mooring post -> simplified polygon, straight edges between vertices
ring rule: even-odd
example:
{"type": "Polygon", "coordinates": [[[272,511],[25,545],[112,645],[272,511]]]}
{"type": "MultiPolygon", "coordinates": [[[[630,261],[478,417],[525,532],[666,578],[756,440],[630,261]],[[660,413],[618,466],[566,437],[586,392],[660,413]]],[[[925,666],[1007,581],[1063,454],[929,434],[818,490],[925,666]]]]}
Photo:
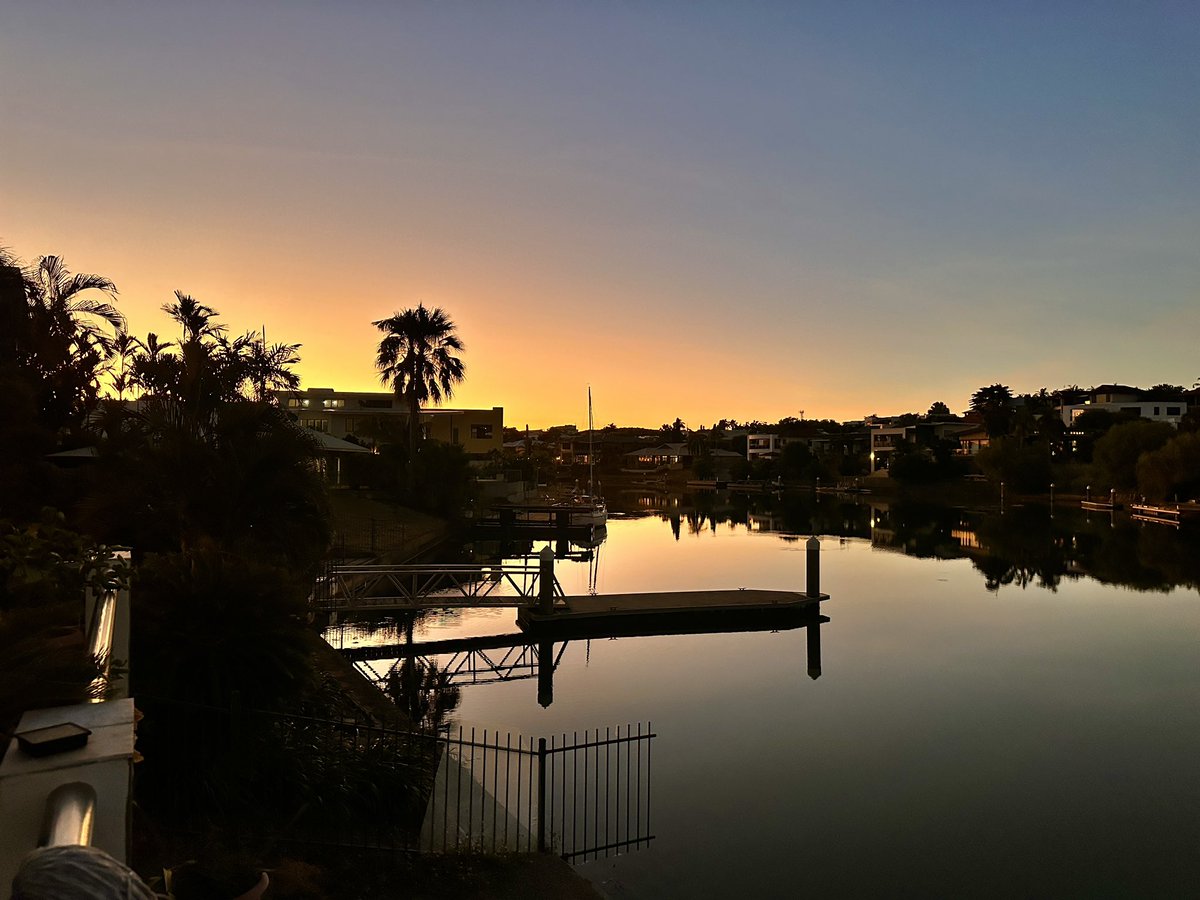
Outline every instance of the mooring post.
{"type": "Polygon", "coordinates": [[[820,541],[813,535],[806,543],[806,573],[807,579],[806,594],[809,599],[820,599],[820,541]]]}
{"type": "Polygon", "coordinates": [[[539,552],[539,580],[538,584],[539,592],[539,613],[547,615],[552,614],[554,605],[554,552],[548,544],[539,552]]]}

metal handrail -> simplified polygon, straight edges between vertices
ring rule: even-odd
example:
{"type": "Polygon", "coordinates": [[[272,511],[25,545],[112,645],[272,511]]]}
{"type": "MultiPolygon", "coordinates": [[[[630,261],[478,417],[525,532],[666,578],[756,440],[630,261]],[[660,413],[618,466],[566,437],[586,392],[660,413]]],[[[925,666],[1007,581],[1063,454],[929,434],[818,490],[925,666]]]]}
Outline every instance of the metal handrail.
{"type": "Polygon", "coordinates": [[[110,672],[118,592],[114,590],[105,590],[97,600],[88,632],[87,638],[88,654],[99,663],[101,671],[91,684],[91,702],[103,702],[103,690],[107,686],[110,672]]]}
{"type": "Polygon", "coordinates": [[[38,843],[38,847],[52,847],[91,844],[95,821],[96,805],[96,791],[91,785],[83,782],[72,782],[58,787],[47,796],[43,823],[38,843]]]}

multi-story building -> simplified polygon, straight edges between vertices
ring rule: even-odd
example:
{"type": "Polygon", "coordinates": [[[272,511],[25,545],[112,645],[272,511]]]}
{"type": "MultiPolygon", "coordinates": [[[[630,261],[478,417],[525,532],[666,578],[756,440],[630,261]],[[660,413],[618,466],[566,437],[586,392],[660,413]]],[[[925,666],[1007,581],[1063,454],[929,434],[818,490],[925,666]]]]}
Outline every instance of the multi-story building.
{"type": "MultiPolygon", "coordinates": [[[[275,396],[281,407],[295,415],[302,426],[342,439],[351,436],[361,440],[376,440],[385,432],[390,436],[404,435],[408,426],[409,411],[406,403],[391,392],[337,391],[331,388],[310,388],[302,391],[275,391],[275,396]]],[[[481,459],[503,448],[503,407],[488,409],[423,408],[420,413],[422,434],[426,437],[460,446],[471,458],[481,459]]]]}
{"type": "Polygon", "coordinates": [[[913,428],[909,426],[890,427],[882,425],[873,425],[870,430],[869,470],[871,474],[881,471],[885,471],[890,467],[891,457],[900,442],[907,439],[913,428]]]}
{"type": "Polygon", "coordinates": [[[747,460],[752,461],[760,459],[775,459],[779,457],[788,441],[786,437],[773,433],[755,433],[747,435],[746,454],[747,460]]]}
{"type": "Polygon", "coordinates": [[[1071,428],[1079,416],[1092,410],[1103,410],[1114,414],[1134,416],[1155,421],[1165,421],[1177,427],[1188,410],[1187,398],[1155,396],[1152,392],[1125,385],[1108,384],[1092,388],[1082,403],[1066,404],[1061,407],[1061,413],[1064,424],[1071,428]]]}

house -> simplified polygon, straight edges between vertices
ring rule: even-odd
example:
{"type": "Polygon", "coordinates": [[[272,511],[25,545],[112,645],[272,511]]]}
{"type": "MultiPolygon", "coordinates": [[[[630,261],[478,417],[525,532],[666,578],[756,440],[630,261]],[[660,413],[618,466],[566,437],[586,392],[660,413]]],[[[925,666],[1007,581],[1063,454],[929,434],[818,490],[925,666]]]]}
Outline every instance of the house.
{"type": "MultiPolygon", "coordinates": [[[[408,426],[409,411],[406,403],[392,392],[337,391],[331,388],[310,388],[302,391],[278,391],[272,392],[281,408],[295,415],[302,426],[339,439],[351,436],[370,439],[386,429],[389,435],[405,433],[408,426]]],[[[501,451],[503,438],[503,406],[490,409],[465,409],[423,408],[420,414],[420,427],[425,437],[460,446],[473,459],[480,460],[501,451]]]]}
{"type": "Polygon", "coordinates": [[[914,430],[914,426],[902,426],[872,425],[870,431],[869,458],[869,472],[873,475],[879,472],[885,471],[889,468],[892,455],[901,441],[911,439],[911,435],[914,430]]]}
{"type": "Polygon", "coordinates": [[[783,448],[788,444],[788,439],[775,433],[753,433],[747,435],[746,454],[746,459],[752,462],[756,460],[764,459],[769,460],[778,458],[782,454],[783,448]]]}
{"type": "Polygon", "coordinates": [[[923,448],[935,447],[940,442],[948,442],[954,447],[953,454],[961,456],[974,456],[983,447],[989,446],[989,439],[985,429],[977,423],[960,420],[944,420],[940,421],[925,421],[902,426],[882,424],[872,425],[870,431],[869,461],[871,474],[888,470],[894,453],[902,440],[923,448]]]}
{"type": "Polygon", "coordinates": [[[623,453],[625,464],[624,471],[633,473],[652,472],[661,469],[682,468],[686,461],[690,461],[690,454],[686,443],[676,442],[649,447],[644,447],[623,453]]]}
{"type": "Polygon", "coordinates": [[[1167,397],[1131,386],[1115,384],[1104,384],[1088,390],[1081,402],[1064,404],[1060,407],[1063,423],[1071,429],[1080,415],[1095,410],[1102,410],[1118,415],[1126,415],[1156,421],[1163,421],[1178,427],[1181,419],[1189,411],[1186,397],[1167,397]]]}

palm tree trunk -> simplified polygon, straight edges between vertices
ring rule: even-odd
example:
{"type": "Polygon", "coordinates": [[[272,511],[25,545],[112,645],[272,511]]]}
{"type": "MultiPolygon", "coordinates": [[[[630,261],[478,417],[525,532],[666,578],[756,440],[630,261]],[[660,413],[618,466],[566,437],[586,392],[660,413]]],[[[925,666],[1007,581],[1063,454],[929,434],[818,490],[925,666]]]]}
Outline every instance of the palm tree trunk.
{"type": "Polygon", "coordinates": [[[410,393],[409,402],[409,456],[406,474],[406,483],[409,496],[409,502],[412,502],[412,495],[415,489],[415,470],[417,449],[420,431],[420,411],[419,400],[415,393],[410,393]]]}

